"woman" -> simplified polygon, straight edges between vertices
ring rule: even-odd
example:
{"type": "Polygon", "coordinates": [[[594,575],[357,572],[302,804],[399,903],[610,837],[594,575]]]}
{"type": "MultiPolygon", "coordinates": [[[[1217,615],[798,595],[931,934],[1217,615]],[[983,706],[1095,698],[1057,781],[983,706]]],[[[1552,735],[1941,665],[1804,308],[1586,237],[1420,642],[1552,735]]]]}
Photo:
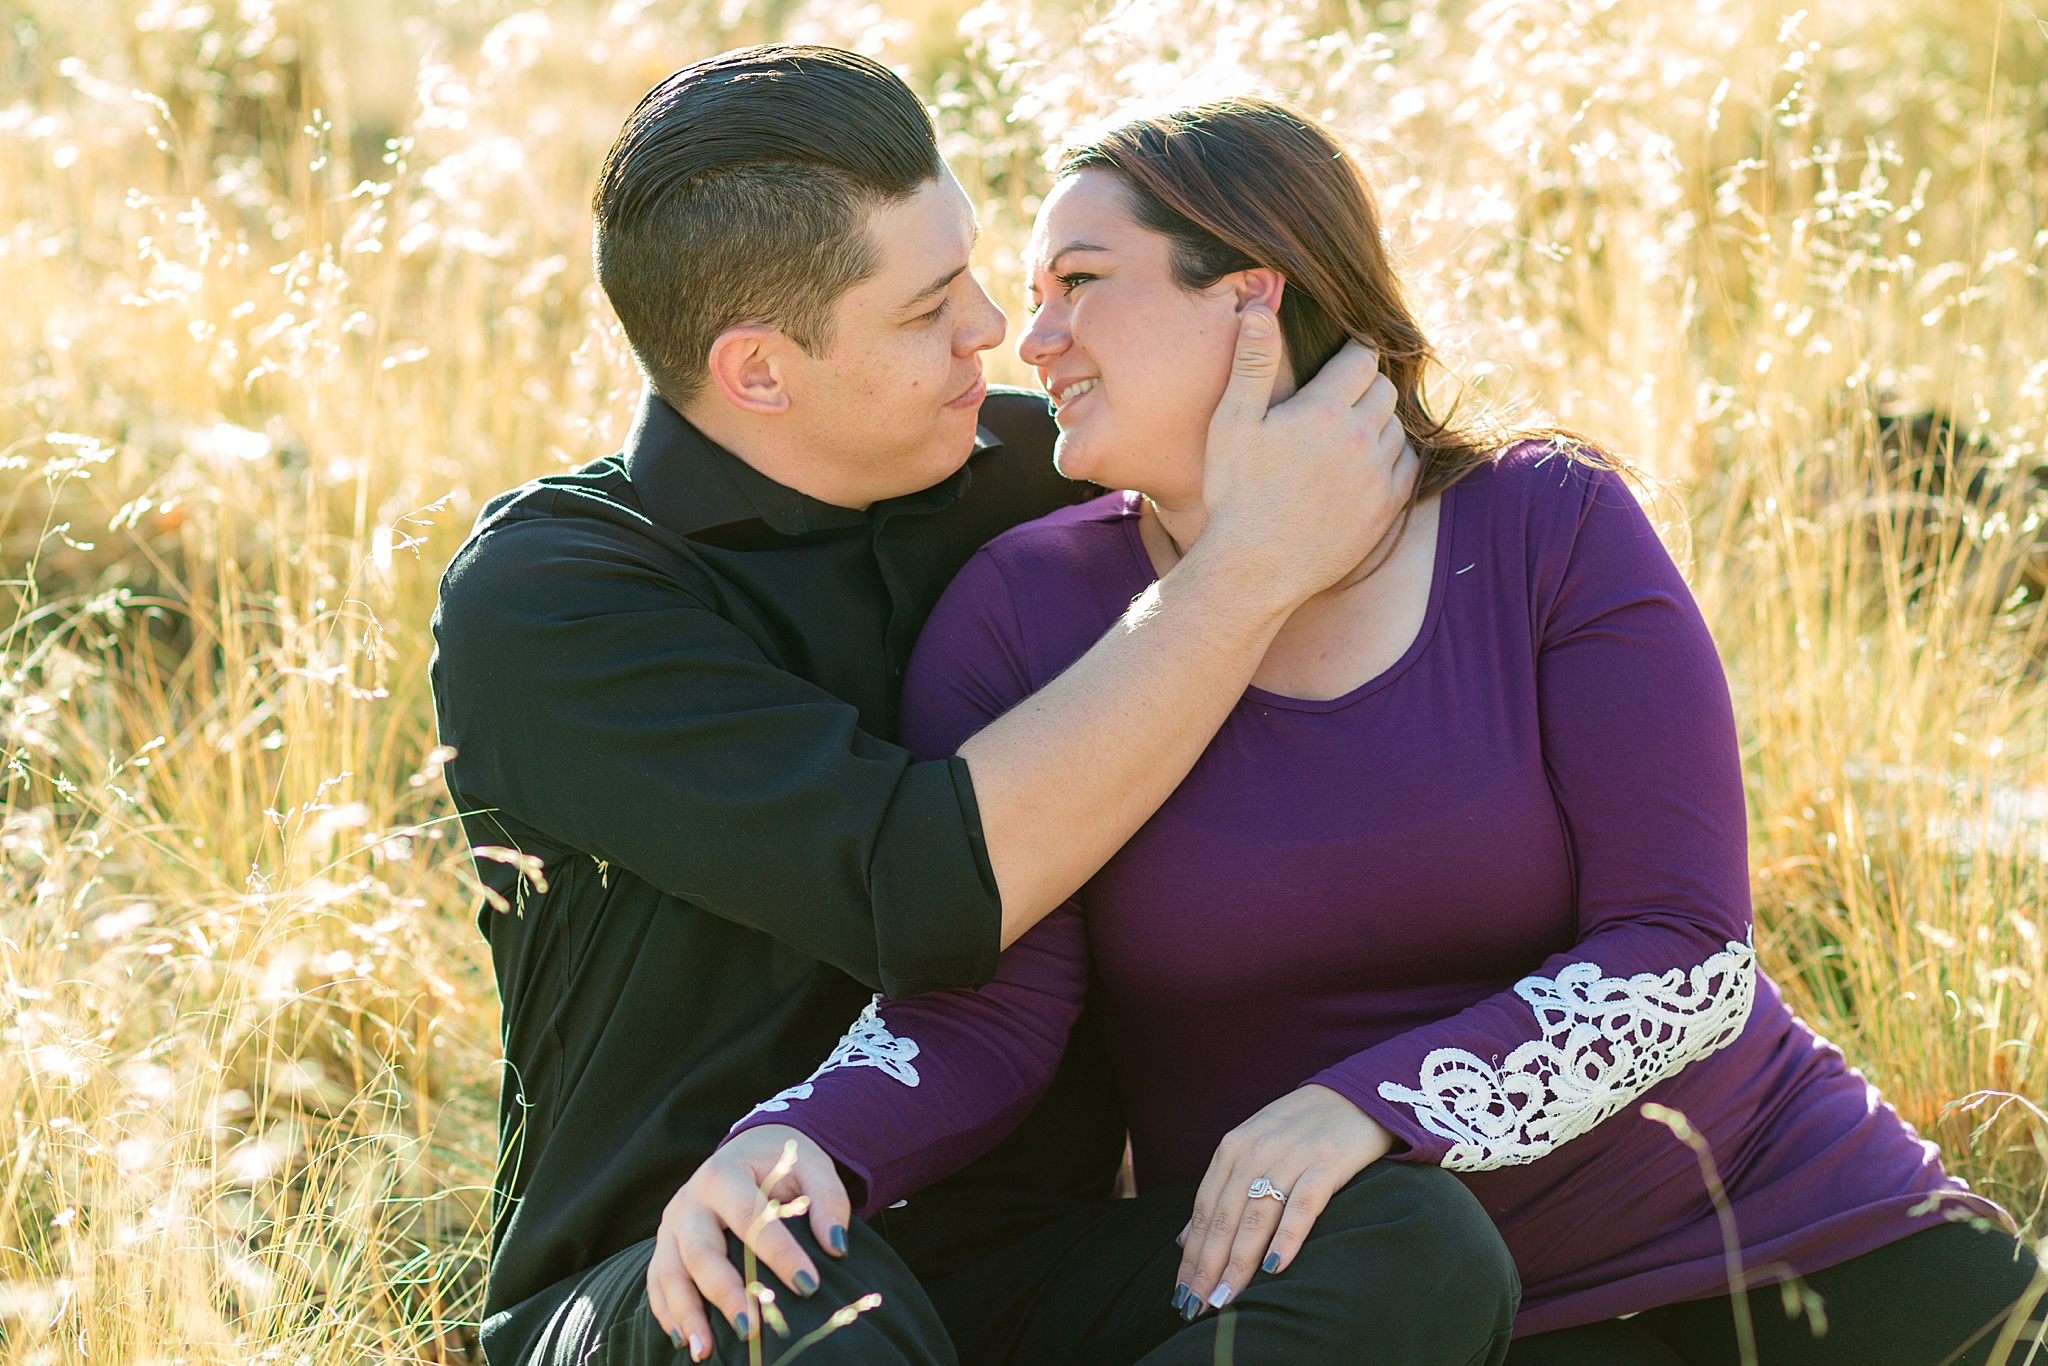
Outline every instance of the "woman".
{"type": "MultiPolygon", "coordinates": [[[[905,687],[903,736],[915,750],[941,755],[1061,672],[1203,532],[1202,437],[1225,383],[1240,313],[1275,312],[1295,376],[1309,376],[1351,335],[1377,347],[1423,469],[1405,528],[1354,575],[1294,614],[1235,711],[1180,789],[1087,887],[1006,954],[997,992],[940,994],[881,1006],[809,1082],[768,1103],[739,1126],[793,1125],[865,1183],[865,1213],[919,1189],[995,1140],[1048,1078],[1085,991],[1093,997],[1124,1095],[1139,1188],[1200,1178],[1174,1302],[1190,1320],[1287,1271],[1327,1202],[1376,1162],[1434,1163],[1461,1175],[1512,1251],[1524,1286],[1511,1363],[1733,1363],[1738,1359],[1722,1228],[1691,1149],[1642,1111],[1649,1101],[1679,1112],[1712,1145],[1753,1287],[1801,1276],[1825,1312],[1789,1320],[1768,1288],[1747,1295],[1764,1362],[1979,1361],[2033,1271],[2003,1212],[1944,1174],[1928,1146],[1782,1004],[1751,949],[1743,796],[1727,689],[1703,621],[1646,519],[1608,464],[1560,437],[1505,446],[1430,416],[1420,387],[1430,349],[1400,297],[1364,181],[1328,133],[1276,103],[1239,98],[1127,123],[1067,154],[1033,238],[1034,318],[1019,347],[1057,405],[1064,473],[1126,490],[999,537],[962,572],[928,623],[905,687]],[[946,1080],[919,1085],[911,1056],[946,1080]]],[[[1249,1296],[1236,1351],[1261,1360],[1249,1296]]]]}

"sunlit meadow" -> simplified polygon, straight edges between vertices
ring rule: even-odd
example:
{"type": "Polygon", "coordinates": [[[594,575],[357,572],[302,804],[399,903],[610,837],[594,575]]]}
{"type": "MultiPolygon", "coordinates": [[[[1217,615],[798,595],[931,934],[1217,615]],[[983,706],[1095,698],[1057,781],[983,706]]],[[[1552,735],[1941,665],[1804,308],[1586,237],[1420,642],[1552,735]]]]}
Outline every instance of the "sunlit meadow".
{"type": "Polygon", "coordinates": [[[1759,947],[1791,998],[1967,1176],[2039,1232],[2048,1184],[2048,890],[2048,548],[2041,460],[2048,441],[2048,38],[2027,8],[1984,0],[1870,0],[1800,9],[1770,0],[1132,0],[1124,4],[637,0],[524,7],[506,0],[12,0],[0,22],[0,1278],[0,1363],[466,1360],[481,1279],[497,1078],[495,996],[431,729],[427,625],[438,570],[490,493],[615,448],[638,382],[589,264],[587,199],[597,161],[640,91],[681,62],[777,35],[844,43],[896,63],[934,106],[954,168],[983,206],[983,278],[1007,307],[1020,301],[1019,249],[1053,139],[1126,101],[1262,87],[1333,121],[1370,165],[1394,240],[1448,364],[1439,396],[1541,414],[1610,442],[1657,482],[1656,509],[1715,627],[1737,696],[1749,783],[1759,947]]]}

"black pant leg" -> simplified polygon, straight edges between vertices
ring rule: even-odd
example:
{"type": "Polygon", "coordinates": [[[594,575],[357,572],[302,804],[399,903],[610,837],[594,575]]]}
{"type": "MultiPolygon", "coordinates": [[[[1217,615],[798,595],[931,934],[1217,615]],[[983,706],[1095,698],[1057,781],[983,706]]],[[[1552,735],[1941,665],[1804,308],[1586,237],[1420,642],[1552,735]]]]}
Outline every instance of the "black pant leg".
{"type": "MultiPolygon", "coordinates": [[[[2006,1233],[1953,1224],[1929,1228],[1803,1279],[1807,1288],[1822,1299],[1827,1331],[1817,1337],[1807,1316],[1788,1317],[1779,1288],[1767,1287],[1747,1292],[1760,1366],[1935,1366],[1951,1359],[1954,1366],[1983,1366],[2009,1312],[2026,1292],[2037,1268],[2033,1255],[2006,1233]]],[[[1739,1356],[1730,1301],[1725,1297],[1663,1307],[1638,1316],[1690,1366],[1738,1366],[1739,1356]]],[[[2037,1328],[2025,1329],[2012,1362],[2024,1360],[2037,1328]]]]}
{"type": "MultiPolygon", "coordinates": [[[[792,1220],[788,1225],[819,1271],[822,1284],[812,1296],[800,1299],[761,1266],[758,1279],[771,1289],[789,1330],[786,1336],[762,1329],[762,1361],[769,1366],[826,1325],[835,1312],[869,1294],[880,1293],[883,1302],[804,1348],[805,1366],[958,1366],[949,1337],[916,1279],[884,1241],[863,1223],[849,1228],[849,1250],[843,1258],[830,1258],[819,1248],[804,1221],[792,1220]]],[[[555,1309],[519,1366],[668,1366],[689,1361],[664,1333],[648,1304],[644,1283],[655,1240],[650,1239],[626,1249],[582,1275],[555,1309]]],[[[749,1347],[714,1310],[708,1314],[716,1341],[712,1360],[722,1366],[747,1366],[749,1347]]],[[[740,1241],[728,1234],[728,1250],[736,1267],[744,1266],[740,1241]]]]}
{"type": "Polygon", "coordinates": [[[1185,1325],[1169,1301],[1180,1250],[1175,1240],[1191,1212],[1195,1183],[1152,1190],[1134,1199],[1103,1198],[1040,1202],[1035,1212],[1013,1206],[985,1223],[985,1235],[972,1246],[951,1239],[942,1249],[929,1237],[899,1242],[916,1248],[910,1259],[954,1341],[962,1366],[1129,1366],[1185,1325]]]}
{"type": "Polygon", "coordinates": [[[1635,1319],[1611,1320],[1519,1338],[1512,1341],[1503,1366],[1687,1366],[1686,1362],[1635,1319]]]}
{"type": "Polygon", "coordinates": [[[968,1366],[1212,1366],[1226,1359],[1241,1366],[1280,1361],[1296,1366],[1499,1366],[1506,1349],[1520,1290],[1511,1260],[1490,1219],[1462,1183],[1438,1169],[1391,1161],[1370,1167],[1332,1200],[1293,1263],[1279,1275],[1258,1275],[1228,1310],[1186,1324],[1170,1305],[1181,1253],[1175,1240],[1192,1209],[1193,1183],[1149,1192],[1137,1199],[1098,1201],[1060,1211],[1028,1234],[1013,1234],[942,1271],[927,1270],[926,1283],[968,1366]]]}
{"type": "Polygon", "coordinates": [[[1465,1185],[1438,1167],[1383,1161],[1370,1166],[1332,1199],[1292,1264],[1276,1275],[1258,1274],[1225,1311],[1205,1315],[1142,1359],[1142,1366],[1208,1366],[1226,1359],[1242,1366],[1282,1363],[1301,1366],[1502,1366],[1521,1292],[1513,1261],[1490,1218],[1465,1185]]]}

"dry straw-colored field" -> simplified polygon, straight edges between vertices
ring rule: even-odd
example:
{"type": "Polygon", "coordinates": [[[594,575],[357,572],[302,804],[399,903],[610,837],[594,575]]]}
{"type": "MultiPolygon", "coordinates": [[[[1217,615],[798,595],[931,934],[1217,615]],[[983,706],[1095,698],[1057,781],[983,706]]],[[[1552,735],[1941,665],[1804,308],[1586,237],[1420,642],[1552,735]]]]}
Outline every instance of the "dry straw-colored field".
{"type": "Polygon", "coordinates": [[[1018,249],[1050,138],[1125,99],[1259,84],[1335,121],[1367,156],[1434,332],[1464,382],[1607,439],[1665,482],[1664,517],[1720,638],[1746,740],[1760,948],[1793,999],[1967,1175],[2039,1231],[2048,1153],[2038,1109],[2048,1076],[2048,635],[2039,462],[2047,435],[2048,37],[2025,7],[1988,0],[1871,0],[1799,10],[1768,0],[1132,0],[1119,6],[923,0],[903,11],[827,0],[566,0],[522,10],[508,0],[17,0],[0,7],[0,756],[0,1362],[352,1362],[456,1355],[480,1282],[496,1081],[494,992],[435,752],[425,674],[436,572],[488,494],[612,449],[629,417],[637,379],[588,266],[587,198],[597,160],[640,91],[681,62],[778,34],[844,42],[897,61],[936,107],[954,167],[983,204],[986,281],[1006,306],[1019,301],[1018,249]],[[1952,477],[1919,473],[1886,413],[1945,413],[1962,443],[1952,477]]]}

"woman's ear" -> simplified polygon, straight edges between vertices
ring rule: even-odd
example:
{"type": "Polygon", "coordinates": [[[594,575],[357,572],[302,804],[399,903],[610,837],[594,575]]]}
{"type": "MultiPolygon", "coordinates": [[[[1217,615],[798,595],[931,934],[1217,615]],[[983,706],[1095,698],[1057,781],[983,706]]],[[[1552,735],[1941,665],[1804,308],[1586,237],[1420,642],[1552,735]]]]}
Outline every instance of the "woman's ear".
{"type": "MultiPolygon", "coordinates": [[[[1275,269],[1260,267],[1235,273],[1229,278],[1236,298],[1236,309],[1240,314],[1249,307],[1258,306],[1271,310],[1277,319],[1286,283],[1284,276],[1275,269]]],[[[1278,403],[1291,396],[1297,390],[1298,380],[1294,361],[1282,337],[1281,368],[1272,391],[1271,402],[1278,403]]]]}
{"type": "Polygon", "coordinates": [[[741,411],[759,415],[771,415],[787,411],[791,397],[786,386],[782,353],[789,340],[777,329],[762,325],[745,325],[726,330],[713,341],[707,359],[712,391],[741,411]]]}
{"type": "Polygon", "coordinates": [[[1235,273],[1232,278],[1237,311],[1241,312],[1249,306],[1262,306],[1270,310],[1277,316],[1285,287],[1285,278],[1276,270],[1263,266],[1235,273]]]}

